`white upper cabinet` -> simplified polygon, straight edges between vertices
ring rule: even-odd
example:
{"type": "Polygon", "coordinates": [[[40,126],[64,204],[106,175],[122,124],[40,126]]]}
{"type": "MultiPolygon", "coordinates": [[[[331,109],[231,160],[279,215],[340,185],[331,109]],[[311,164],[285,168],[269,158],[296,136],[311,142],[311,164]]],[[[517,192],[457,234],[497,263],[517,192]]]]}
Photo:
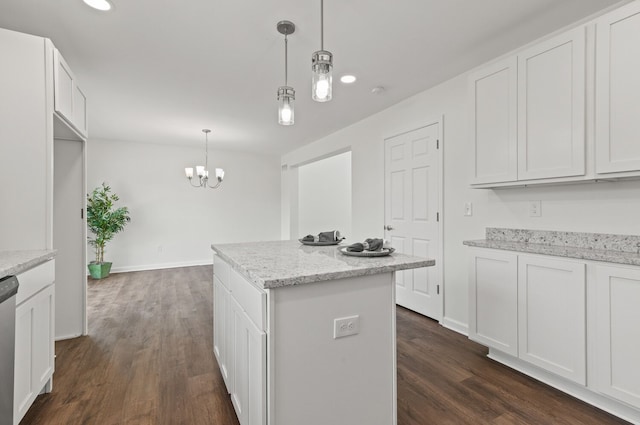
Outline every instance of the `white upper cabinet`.
{"type": "Polygon", "coordinates": [[[83,137],[87,138],[87,100],[85,95],[78,85],[77,80],[70,68],[58,50],[54,49],[54,110],[64,121],[83,137]]]}
{"type": "Polygon", "coordinates": [[[585,137],[586,97],[586,27],[582,26],[535,45],[509,58],[489,65],[471,74],[469,80],[471,103],[472,173],[471,184],[487,187],[507,185],[522,181],[528,184],[556,179],[578,178],[586,175],[586,141],[585,137]]]}
{"type": "Polygon", "coordinates": [[[473,172],[472,183],[478,184],[515,181],[517,177],[517,61],[516,56],[494,64],[470,75],[469,84],[473,101],[471,107],[471,120],[473,127],[471,131],[473,141],[472,168],[473,172]]]}
{"type": "Polygon", "coordinates": [[[585,174],[585,73],[586,69],[585,56],[585,28],[581,27],[527,49],[518,55],[518,179],[523,180],[578,176],[585,174]]]}
{"type": "Polygon", "coordinates": [[[636,171],[640,170],[640,53],[640,2],[633,3],[609,13],[597,21],[596,32],[596,173],[606,173],[636,171]]]}

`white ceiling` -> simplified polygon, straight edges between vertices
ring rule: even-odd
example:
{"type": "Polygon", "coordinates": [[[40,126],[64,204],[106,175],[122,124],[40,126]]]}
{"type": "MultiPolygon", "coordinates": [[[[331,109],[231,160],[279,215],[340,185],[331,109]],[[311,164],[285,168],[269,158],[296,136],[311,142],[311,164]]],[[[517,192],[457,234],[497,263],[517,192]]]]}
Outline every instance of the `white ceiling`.
{"type": "Polygon", "coordinates": [[[202,146],[202,128],[212,128],[211,147],[215,148],[280,154],[325,136],[493,58],[617,2],[613,0],[325,0],[325,48],[334,54],[334,99],[328,103],[314,103],[310,98],[310,55],[320,47],[320,0],[112,0],[114,10],[102,13],[89,8],[80,0],[0,0],[0,27],[50,37],[72,67],[89,98],[90,138],[202,146]],[[277,125],[276,89],[284,83],[284,41],[276,29],[276,22],[285,19],[295,22],[297,29],[289,38],[289,84],[296,89],[296,124],[290,128],[277,125]],[[338,77],[345,73],[357,74],[358,81],[349,87],[338,82],[338,77]],[[373,95],[370,90],[377,85],[387,88],[383,94],[373,95]]]}

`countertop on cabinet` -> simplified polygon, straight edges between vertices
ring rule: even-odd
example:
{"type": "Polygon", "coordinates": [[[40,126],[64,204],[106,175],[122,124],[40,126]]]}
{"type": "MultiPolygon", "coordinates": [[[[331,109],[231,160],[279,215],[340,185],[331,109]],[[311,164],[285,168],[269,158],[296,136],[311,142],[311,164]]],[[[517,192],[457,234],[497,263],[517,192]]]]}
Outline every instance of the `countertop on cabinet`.
{"type": "Polygon", "coordinates": [[[342,255],[338,249],[347,245],[329,246],[306,246],[297,241],[272,241],[264,242],[229,244],[212,244],[211,248],[234,269],[259,287],[267,289],[360,276],[371,275],[415,268],[434,266],[436,260],[411,256],[395,252],[388,256],[378,257],[355,257],[342,255]]]}
{"type": "Polygon", "coordinates": [[[11,275],[16,275],[39,265],[54,258],[58,250],[17,250],[15,251],[0,251],[0,278],[1,278],[11,275]]]}
{"type": "Polygon", "coordinates": [[[640,236],[608,234],[518,229],[487,228],[486,234],[487,238],[482,240],[472,240],[464,241],[463,244],[468,246],[553,256],[604,262],[640,266],[640,236]]]}

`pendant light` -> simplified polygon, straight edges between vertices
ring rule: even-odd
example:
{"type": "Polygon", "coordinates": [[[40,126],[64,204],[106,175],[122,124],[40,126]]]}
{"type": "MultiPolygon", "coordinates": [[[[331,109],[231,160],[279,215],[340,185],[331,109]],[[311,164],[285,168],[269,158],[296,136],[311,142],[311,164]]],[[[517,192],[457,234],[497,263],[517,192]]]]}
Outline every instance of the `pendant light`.
{"type": "Polygon", "coordinates": [[[324,44],[323,40],[324,36],[323,25],[323,0],[320,0],[321,4],[321,45],[320,50],[313,53],[312,58],[312,100],[319,102],[326,102],[332,100],[332,78],[333,56],[329,51],[324,50],[324,44]]]}
{"type": "Polygon", "coordinates": [[[208,187],[214,189],[218,188],[224,179],[224,170],[220,168],[215,168],[215,174],[216,184],[212,186],[208,184],[209,177],[208,164],[208,134],[212,131],[209,129],[203,129],[202,132],[205,133],[205,166],[200,165],[196,166],[196,172],[198,179],[195,185],[192,180],[194,176],[192,167],[185,168],[185,174],[190,183],[193,187],[208,187]]]}
{"type": "Polygon", "coordinates": [[[294,124],[294,113],[295,91],[293,88],[288,86],[288,40],[287,35],[295,33],[295,25],[289,21],[280,21],[277,25],[278,32],[284,35],[285,53],[285,81],[284,86],[279,87],[277,93],[277,98],[279,103],[278,112],[278,124],[287,126],[294,124]]]}

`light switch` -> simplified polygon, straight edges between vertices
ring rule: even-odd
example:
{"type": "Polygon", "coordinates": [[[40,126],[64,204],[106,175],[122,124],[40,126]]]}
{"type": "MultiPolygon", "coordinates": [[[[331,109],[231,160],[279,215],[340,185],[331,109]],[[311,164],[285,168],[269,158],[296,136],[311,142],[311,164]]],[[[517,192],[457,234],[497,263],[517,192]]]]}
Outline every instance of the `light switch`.
{"type": "Polygon", "coordinates": [[[464,216],[472,216],[472,203],[470,202],[466,202],[464,205],[464,216]]]}
{"type": "Polygon", "coordinates": [[[529,216],[532,217],[541,217],[541,201],[537,200],[539,201],[529,201],[529,216]]]}

